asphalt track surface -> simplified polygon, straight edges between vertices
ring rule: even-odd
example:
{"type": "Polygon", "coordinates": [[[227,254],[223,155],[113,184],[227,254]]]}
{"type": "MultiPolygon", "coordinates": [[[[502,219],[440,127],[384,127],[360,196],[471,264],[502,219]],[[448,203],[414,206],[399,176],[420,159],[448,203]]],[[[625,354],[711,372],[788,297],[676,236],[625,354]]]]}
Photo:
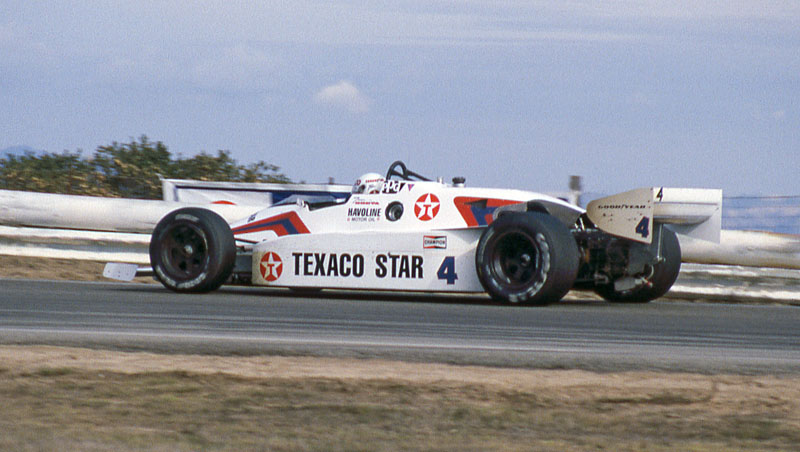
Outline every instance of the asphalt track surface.
{"type": "Polygon", "coordinates": [[[536,368],[583,369],[602,371],[637,370],[790,374],[800,373],[800,307],[666,302],[632,305],[576,300],[543,307],[516,307],[491,304],[485,296],[451,297],[427,294],[343,292],[294,293],[286,290],[231,286],[206,295],[178,295],[157,285],[0,279],[0,344],[47,344],[161,352],[238,355],[279,354],[378,358],[536,368]]]}

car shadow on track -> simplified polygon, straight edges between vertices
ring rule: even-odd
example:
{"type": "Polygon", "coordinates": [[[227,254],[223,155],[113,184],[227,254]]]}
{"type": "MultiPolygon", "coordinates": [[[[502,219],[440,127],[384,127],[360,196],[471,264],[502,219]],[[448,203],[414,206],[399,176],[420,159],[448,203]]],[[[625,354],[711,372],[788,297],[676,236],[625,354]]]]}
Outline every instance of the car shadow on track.
{"type": "Polygon", "coordinates": [[[204,297],[218,294],[226,296],[295,299],[304,299],[401,302],[441,304],[455,304],[489,306],[499,306],[511,308],[537,308],[559,306],[598,306],[610,304],[582,291],[573,291],[564,299],[557,303],[544,306],[532,305],[519,305],[497,302],[484,293],[468,294],[460,294],[421,292],[353,290],[329,289],[295,289],[249,286],[227,285],[213,292],[201,294],[184,294],[172,292],[160,285],[154,284],[113,284],[113,290],[126,291],[132,291],[157,295],[169,295],[177,297],[204,297]]]}
{"type": "MultiPolygon", "coordinates": [[[[299,290],[295,289],[255,287],[238,287],[228,286],[218,290],[224,293],[248,295],[266,297],[276,297],[306,299],[320,299],[366,301],[407,302],[418,303],[479,305],[484,306],[500,306],[512,308],[540,308],[544,306],[528,305],[516,305],[495,301],[486,294],[481,293],[471,294],[460,294],[416,292],[322,289],[299,290]]],[[[602,300],[594,299],[578,292],[568,298],[548,306],[571,305],[603,305],[608,303],[602,300]]]]}

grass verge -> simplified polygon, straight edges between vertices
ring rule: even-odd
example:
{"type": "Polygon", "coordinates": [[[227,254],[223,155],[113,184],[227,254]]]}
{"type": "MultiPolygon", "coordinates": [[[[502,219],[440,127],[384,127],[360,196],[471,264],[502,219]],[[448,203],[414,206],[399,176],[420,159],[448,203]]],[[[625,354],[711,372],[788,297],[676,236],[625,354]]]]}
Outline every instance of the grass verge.
{"type": "Polygon", "coordinates": [[[2,347],[3,367],[0,371],[0,450],[134,450],[157,451],[209,450],[340,451],[427,450],[552,450],[679,451],[795,450],[800,441],[800,379],[789,377],[707,376],[691,374],[624,373],[602,374],[579,371],[536,371],[402,363],[382,361],[265,357],[172,356],[56,348],[2,347]]]}

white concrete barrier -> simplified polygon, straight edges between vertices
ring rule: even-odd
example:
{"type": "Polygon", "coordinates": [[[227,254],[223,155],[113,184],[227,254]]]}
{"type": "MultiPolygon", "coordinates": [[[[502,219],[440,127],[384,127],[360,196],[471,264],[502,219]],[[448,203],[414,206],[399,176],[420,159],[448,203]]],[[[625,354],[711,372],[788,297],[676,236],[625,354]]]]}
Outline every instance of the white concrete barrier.
{"type": "Polygon", "coordinates": [[[102,261],[109,262],[126,262],[149,265],[149,257],[148,250],[150,238],[150,233],[131,233],[100,231],[85,231],[60,229],[0,226],[0,254],[18,256],[102,261]]]}
{"type": "Polygon", "coordinates": [[[67,195],[0,190],[0,224],[13,226],[57,228],[83,230],[150,233],[160,219],[169,212],[178,208],[192,206],[207,208],[213,210],[230,222],[244,218],[264,207],[217,204],[192,204],[154,200],[144,200],[67,195]]]}
{"type": "Polygon", "coordinates": [[[800,236],[796,235],[780,234],[752,231],[722,230],[720,243],[718,244],[679,235],[679,239],[682,251],[682,261],[687,262],[707,264],[734,265],[775,268],[800,269],[800,236]]]}

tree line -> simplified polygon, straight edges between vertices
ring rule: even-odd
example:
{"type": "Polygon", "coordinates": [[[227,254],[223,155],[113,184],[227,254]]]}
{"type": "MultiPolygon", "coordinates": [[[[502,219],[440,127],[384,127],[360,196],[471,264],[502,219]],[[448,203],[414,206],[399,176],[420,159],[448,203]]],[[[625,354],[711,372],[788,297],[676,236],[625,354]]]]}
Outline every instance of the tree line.
{"type": "Polygon", "coordinates": [[[146,199],[162,199],[161,178],[246,182],[288,183],[290,179],[278,171],[279,167],[261,161],[246,165],[240,164],[230,156],[230,151],[220,150],[214,155],[202,152],[192,157],[173,156],[161,141],[152,142],[143,134],[138,140],[134,139],[129,143],[116,143],[98,147],[90,157],[84,159],[82,151],[38,154],[26,153],[21,156],[9,155],[0,159],[0,188],[4,189],[54,193],[146,199]]]}

